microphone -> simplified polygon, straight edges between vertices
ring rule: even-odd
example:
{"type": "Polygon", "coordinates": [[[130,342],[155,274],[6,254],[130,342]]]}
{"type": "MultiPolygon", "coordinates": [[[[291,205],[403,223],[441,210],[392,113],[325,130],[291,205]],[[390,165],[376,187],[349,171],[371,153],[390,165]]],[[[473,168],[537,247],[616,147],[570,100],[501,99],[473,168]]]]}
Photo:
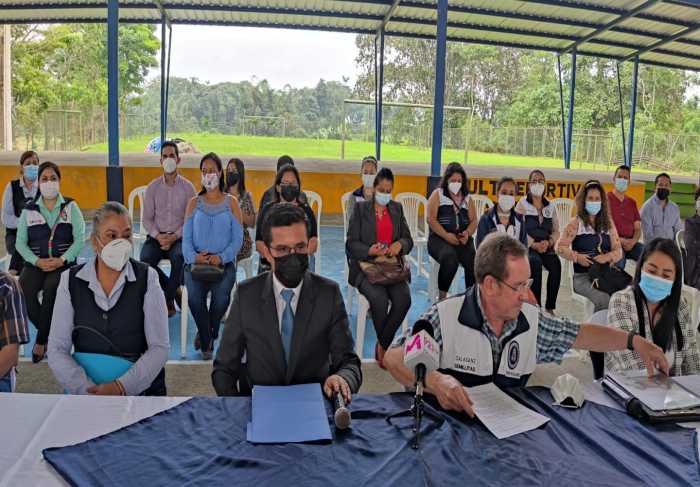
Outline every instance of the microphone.
{"type": "Polygon", "coordinates": [[[438,369],[440,361],[439,345],[434,338],[434,330],[432,324],[427,320],[423,319],[416,322],[412,330],[412,337],[408,339],[404,346],[404,365],[410,369],[414,370],[416,381],[416,396],[422,396],[425,385],[425,378],[428,373],[438,369]]]}
{"type": "Polygon", "coordinates": [[[334,409],[335,409],[334,419],[336,427],[341,430],[347,429],[351,424],[351,414],[349,410],[346,406],[345,401],[343,397],[341,391],[333,394],[334,409]]]}

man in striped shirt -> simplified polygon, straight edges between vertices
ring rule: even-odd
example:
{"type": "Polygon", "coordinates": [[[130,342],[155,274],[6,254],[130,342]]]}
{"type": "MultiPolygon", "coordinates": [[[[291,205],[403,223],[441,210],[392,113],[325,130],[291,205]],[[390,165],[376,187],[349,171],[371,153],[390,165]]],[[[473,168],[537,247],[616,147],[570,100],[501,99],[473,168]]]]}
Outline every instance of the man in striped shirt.
{"type": "Polygon", "coordinates": [[[16,280],[7,273],[0,271],[0,392],[11,392],[14,388],[14,369],[18,362],[19,345],[29,343],[29,336],[26,304],[24,296],[16,280]]]}

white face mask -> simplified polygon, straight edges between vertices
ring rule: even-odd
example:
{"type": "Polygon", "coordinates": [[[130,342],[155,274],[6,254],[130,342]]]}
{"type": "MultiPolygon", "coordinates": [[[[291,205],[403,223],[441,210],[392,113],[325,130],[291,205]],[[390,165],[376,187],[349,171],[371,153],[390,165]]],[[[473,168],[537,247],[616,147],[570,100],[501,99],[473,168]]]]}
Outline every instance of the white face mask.
{"type": "Polygon", "coordinates": [[[376,192],[375,190],[375,200],[379,205],[384,207],[385,206],[392,200],[392,196],[390,193],[386,193],[376,192]]]}
{"type": "Polygon", "coordinates": [[[121,238],[113,240],[106,245],[104,245],[100,253],[101,260],[110,268],[116,271],[121,271],[128,261],[132,253],[132,245],[130,241],[126,239],[121,238]]]}
{"type": "Polygon", "coordinates": [[[163,169],[166,174],[171,174],[175,172],[177,168],[177,163],[175,158],[168,157],[163,160],[163,169]]]}
{"type": "Polygon", "coordinates": [[[206,174],[202,174],[201,181],[202,185],[207,191],[211,191],[215,189],[219,186],[219,178],[218,174],[214,173],[208,173],[206,174]]]}
{"type": "Polygon", "coordinates": [[[530,191],[533,196],[537,197],[541,197],[544,193],[545,188],[544,184],[539,183],[535,183],[530,185],[530,191]]]}
{"type": "Polygon", "coordinates": [[[451,194],[455,195],[459,195],[462,186],[462,182],[451,182],[448,184],[448,188],[451,194]]]}
{"type": "Polygon", "coordinates": [[[41,194],[45,197],[49,199],[53,199],[57,197],[59,193],[59,181],[45,181],[40,183],[39,187],[41,194]]]}
{"type": "Polygon", "coordinates": [[[511,210],[515,204],[515,197],[511,195],[499,195],[498,200],[498,204],[500,209],[506,212],[511,210]]]}
{"type": "Polygon", "coordinates": [[[374,174],[364,174],[362,175],[363,187],[366,188],[372,188],[373,186],[376,175],[374,174]]]}

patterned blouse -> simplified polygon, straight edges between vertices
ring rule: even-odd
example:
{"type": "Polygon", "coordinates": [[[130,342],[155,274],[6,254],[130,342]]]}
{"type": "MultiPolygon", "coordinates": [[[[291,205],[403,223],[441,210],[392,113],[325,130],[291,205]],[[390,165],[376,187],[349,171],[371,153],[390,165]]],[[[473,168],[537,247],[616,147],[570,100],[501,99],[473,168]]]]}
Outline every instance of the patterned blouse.
{"type": "MultiPolygon", "coordinates": [[[[241,211],[244,216],[251,215],[255,217],[256,212],[250,192],[246,191],[244,195],[239,198],[239,204],[241,211]]],[[[237,257],[237,261],[245,259],[252,255],[252,238],[248,230],[248,226],[244,224],[245,233],[244,234],[244,241],[240,251],[237,257]]]]}
{"type": "MultiPolygon", "coordinates": [[[[698,350],[694,327],[691,321],[690,308],[685,298],[682,298],[679,307],[678,316],[683,335],[683,350],[677,350],[677,342],[674,335],[671,348],[666,354],[670,367],[670,376],[691,375],[700,373],[700,354],[698,350]]],[[[633,331],[639,333],[639,322],[632,286],[611,295],[608,312],[608,324],[628,332],[633,331]]],[[[645,370],[644,364],[637,352],[625,350],[605,353],[605,364],[606,370],[617,372],[629,370],[645,370]]],[[[645,334],[648,340],[652,337],[648,314],[644,312],[645,326],[645,334]]]]}

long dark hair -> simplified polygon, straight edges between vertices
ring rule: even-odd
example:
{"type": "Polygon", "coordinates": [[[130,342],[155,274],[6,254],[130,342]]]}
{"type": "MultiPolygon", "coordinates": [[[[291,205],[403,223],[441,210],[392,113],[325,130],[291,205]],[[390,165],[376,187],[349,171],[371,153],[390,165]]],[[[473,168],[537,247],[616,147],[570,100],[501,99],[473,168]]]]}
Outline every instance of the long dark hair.
{"type": "Polygon", "coordinates": [[[451,162],[446,168],[441,180],[440,185],[444,195],[448,197],[450,196],[449,187],[449,179],[456,173],[462,175],[462,184],[460,190],[461,195],[465,198],[468,194],[468,181],[466,173],[463,167],[460,163],[456,162],[451,162]]]}
{"type": "MultiPolygon", "coordinates": [[[[607,196],[601,183],[597,180],[589,180],[582,185],[575,197],[575,201],[577,210],[577,216],[583,221],[585,225],[589,225],[589,216],[591,216],[586,209],[586,199],[589,191],[595,189],[599,191],[601,199],[601,209],[594,219],[594,229],[596,233],[606,232],[610,230],[610,219],[608,211],[608,207],[607,196]]],[[[638,268],[641,266],[638,263],[638,268]]]]}
{"type": "Polygon", "coordinates": [[[234,164],[239,177],[237,185],[239,194],[242,197],[245,193],[246,189],[245,188],[245,171],[244,164],[242,160],[238,158],[233,158],[228,161],[227,166],[227,171],[229,165],[234,164]]]}
{"type": "Polygon", "coordinates": [[[301,191],[301,180],[299,172],[297,168],[292,165],[288,164],[281,167],[278,171],[275,178],[275,202],[281,202],[282,200],[280,193],[277,189],[277,186],[281,185],[282,179],[286,173],[291,172],[295,175],[299,188],[300,193],[301,191]]]}
{"type": "MultiPolygon", "coordinates": [[[[214,161],[217,166],[218,171],[222,174],[219,179],[219,189],[223,194],[225,186],[224,176],[225,176],[223,169],[222,162],[218,155],[214,152],[210,152],[203,156],[200,162],[199,168],[201,173],[204,162],[209,159],[214,161]]],[[[206,194],[206,188],[203,187],[199,193],[200,196],[206,194]]]]}
{"type": "Polygon", "coordinates": [[[645,296],[639,285],[643,266],[651,254],[658,251],[666,255],[672,259],[675,269],[675,277],[670,295],[660,302],[661,316],[656,326],[652,327],[653,342],[667,352],[671,347],[671,341],[675,332],[678,351],[683,348],[683,337],[678,315],[679,308],[682,292],[683,281],[680,252],[672,239],[656,238],[647,243],[637,265],[633,283],[633,291],[639,320],[640,332],[643,330],[646,301],[645,296]]]}

